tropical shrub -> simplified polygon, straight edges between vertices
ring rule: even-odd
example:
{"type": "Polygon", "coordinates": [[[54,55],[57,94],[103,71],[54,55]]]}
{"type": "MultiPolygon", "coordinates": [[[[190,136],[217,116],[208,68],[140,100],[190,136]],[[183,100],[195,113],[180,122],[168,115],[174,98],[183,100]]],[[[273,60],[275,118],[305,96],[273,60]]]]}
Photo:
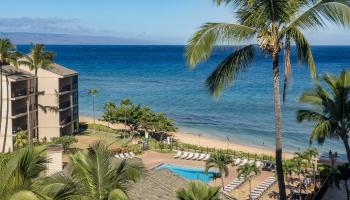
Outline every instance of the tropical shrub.
{"type": "Polygon", "coordinates": [[[187,188],[178,190],[177,193],[177,198],[180,200],[219,200],[219,187],[211,187],[208,185],[204,183],[195,181],[193,181],[188,184],[187,188]]]}
{"type": "Polygon", "coordinates": [[[65,152],[66,151],[67,151],[71,145],[78,142],[78,138],[77,140],[74,136],[64,136],[60,137],[56,137],[52,138],[52,142],[55,144],[61,144],[65,152]]]}

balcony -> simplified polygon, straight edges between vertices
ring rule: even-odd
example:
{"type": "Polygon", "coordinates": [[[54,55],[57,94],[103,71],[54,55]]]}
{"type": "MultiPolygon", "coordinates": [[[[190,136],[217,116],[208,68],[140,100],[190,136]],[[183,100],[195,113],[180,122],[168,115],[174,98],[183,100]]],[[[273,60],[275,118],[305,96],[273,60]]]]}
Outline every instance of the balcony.
{"type": "Polygon", "coordinates": [[[17,116],[15,115],[23,114],[27,113],[27,107],[22,107],[18,108],[12,109],[12,116],[17,116]]]}
{"type": "Polygon", "coordinates": [[[70,101],[69,100],[67,101],[61,102],[59,106],[60,109],[64,109],[70,107],[71,105],[70,101]]]}
{"type": "Polygon", "coordinates": [[[61,93],[71,91],[71,85],[68,85],[60,87],[59,92],[61,93]]]}
{"type": "Polygon", "coordinates": [[[27,94],[27,89],[25,88],[21,88],[23,89],[18,89],[12,90],[11,97],[14,98],[24,96],[28,95],[27,94]]]}
{"type": "Polygon", "coordinates": [[[62,126],[71,122],[72,120],[71,116],[67,116],[69,117],[65,117],[60,120],[60,125],[62,126]]]}

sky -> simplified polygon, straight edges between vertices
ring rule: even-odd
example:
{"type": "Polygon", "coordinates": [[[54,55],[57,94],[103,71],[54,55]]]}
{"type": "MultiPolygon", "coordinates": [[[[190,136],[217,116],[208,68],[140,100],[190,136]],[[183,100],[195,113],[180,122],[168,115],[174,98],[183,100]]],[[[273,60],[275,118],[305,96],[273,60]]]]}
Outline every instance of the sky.
{"type": "MultiPolygon", "coordinates": [[[[0,25],[0,32],[20,32],[43,33],[54,33],[76,35],[103,36],[109,36],[147,40],[157,44],[185,44],[193,33],[205,22],[234,22],[234,16],[230,7],[216,7],[211,0],[29,0],[1,0],[0,25]]],[[[350,45],[350,30],[343,30],[335,27],[331,27],[327,30],[306,33],[312,44],[335,44],[350,45]]]]}

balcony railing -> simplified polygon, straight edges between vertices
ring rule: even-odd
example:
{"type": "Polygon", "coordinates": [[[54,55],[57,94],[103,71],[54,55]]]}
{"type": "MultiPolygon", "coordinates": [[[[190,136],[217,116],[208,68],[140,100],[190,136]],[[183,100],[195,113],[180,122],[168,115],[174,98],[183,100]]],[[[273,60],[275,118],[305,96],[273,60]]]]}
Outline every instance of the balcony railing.
{"type": "Polygon", "coordinates": [[[70,107],[71,105],[70,101],[65,101],[61,103],[60,104],[60,109],[64,109],[70,107]]]}
{"type": "Polygon", "coordinates": [[[68,85],[60,87],[59,91],[62,92],[70,91],[71,89],[71,85],[68,85]]]}
{"type": "Polygon", "coordinates": [[[71,116],[63,118],[60,120],[60,125],[64,125],[71,122],[72,121],[71,118],[72,120],[71,116]]]}
{"type": "Polygon", "coordinates": [[[18,108],[12,109],[12,115],[14,116],[20,114],[27,113],[27,107],[20,107],[22,108],[18,108]]]}
{"type": "Polygon", "coordinates": [[[18,89],[12,90],[11,97],[14,98],[27,95],[27,89],[25,88],[21,89],[18,89]]]}

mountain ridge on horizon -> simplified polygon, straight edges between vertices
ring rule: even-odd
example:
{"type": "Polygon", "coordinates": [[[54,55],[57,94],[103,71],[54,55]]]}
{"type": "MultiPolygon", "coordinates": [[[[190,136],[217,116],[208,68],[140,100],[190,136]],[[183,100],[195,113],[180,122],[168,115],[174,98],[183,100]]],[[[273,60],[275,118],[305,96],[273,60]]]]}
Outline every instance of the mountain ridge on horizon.
{"type": "Polygon", "coordinates": [[[124,37],[104,36],[97,36],[79,35],[75,35],[55,33],[43,33],[21,32],[0,32],[0,38],[8,38],[15,44],[20,45],[24,45],[34,43],[41,43],[49,45],[144,45],[159,44],[159,42],[141,39],[129,38],[124,37]]]}

